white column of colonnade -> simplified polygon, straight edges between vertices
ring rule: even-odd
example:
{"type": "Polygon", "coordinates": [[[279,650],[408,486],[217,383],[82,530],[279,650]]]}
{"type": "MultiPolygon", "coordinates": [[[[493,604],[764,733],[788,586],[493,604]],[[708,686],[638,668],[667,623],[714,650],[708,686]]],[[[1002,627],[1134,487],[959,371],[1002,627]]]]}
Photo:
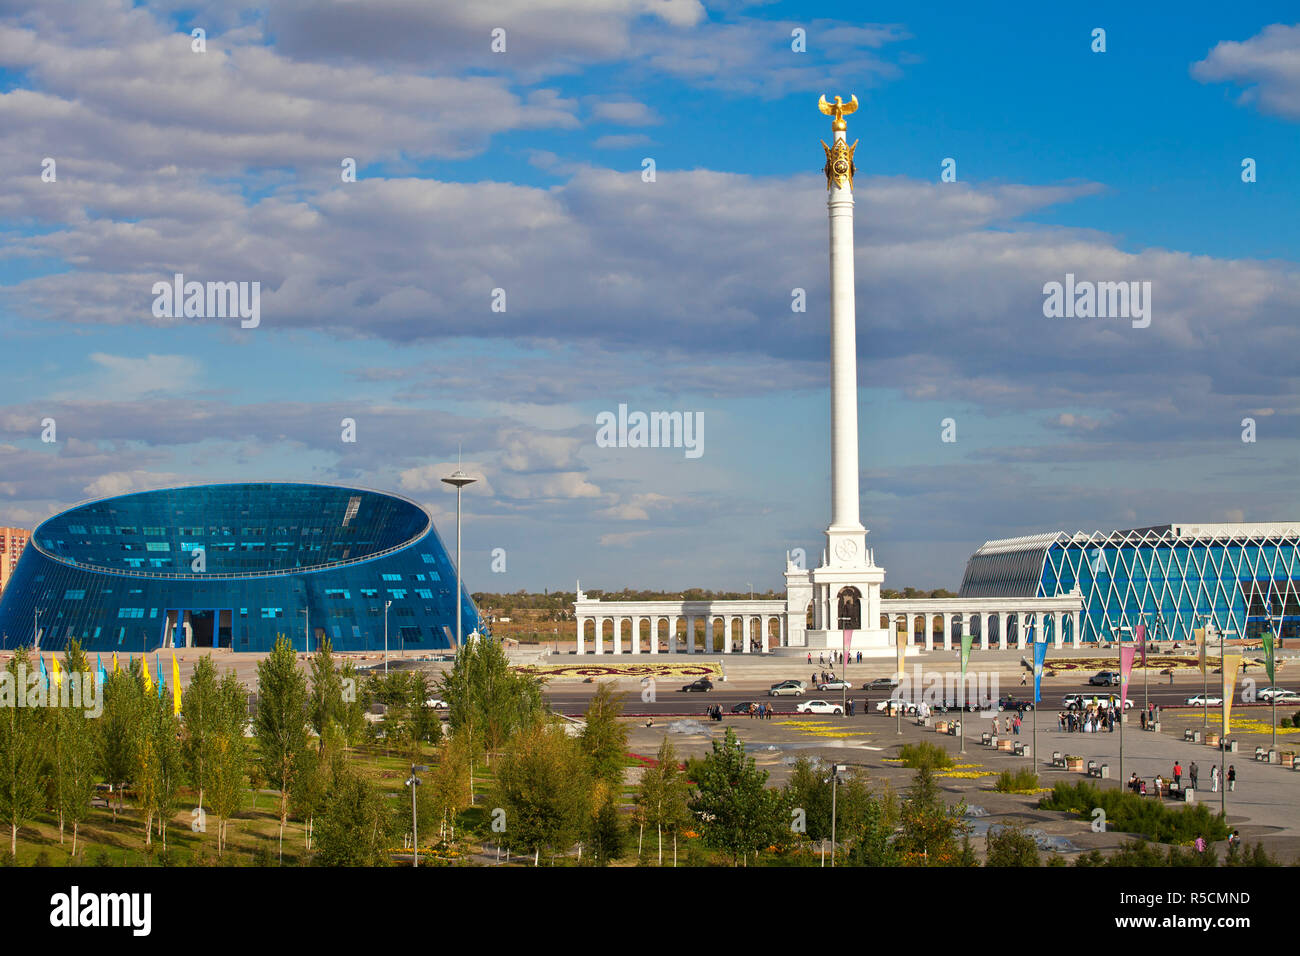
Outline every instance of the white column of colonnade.
{"type": "Polygon", "coordinates": [[[1059,611],[1054,613],[1053,628],[1053,644],[1054,648],[1058,649],[1062,648],[1063,644],[1064,621],[1065,617],[1064,612],[1059,611]]]}
{"type": "Polygon", "coordinates": [[[729,613],[724,619],[724,634],[723,653],[731,653],[732,634],[733,618],[729,613]]]}
{"type": "Polygon", "coordinates": [[[1076,649],[1082,645],[1081,616],[1080,611],[1076,610],[1072,612],[1073,623],[1072,632],[1072,641],[1076,649]]]}
{"type": "MultiPolygon", "coordinates": [[[[990,639],[987,619],[981,620],[980,647],[982,651],[988,649],[990,639]]],[[[1006,634],[1005,619],[1005,614],[998,612],[999,620],[999,640],[998,645],[1000,649],[1005,649],[1006,634]]]]}
{"type": "Polygon", "coordinates": [[[669,654],[676,654],[678,649],[678,637],[677,633],[680,616],[673,616],[669,618],[670,624],[670,630],[668,648],[669,654]]]}
{"type": "Polygon", "coordinates": [[[586,618],[580,616],[576,618],[577,626],[577,634],[576,651],[579,656],[585,654],[585,628],[586,618]]]}
{"type": "Polygon", "coordinates": [[[695,653],[696,622],[699,618],[695,614],[687,617],[686,653],[691,654],[695,653]]]}

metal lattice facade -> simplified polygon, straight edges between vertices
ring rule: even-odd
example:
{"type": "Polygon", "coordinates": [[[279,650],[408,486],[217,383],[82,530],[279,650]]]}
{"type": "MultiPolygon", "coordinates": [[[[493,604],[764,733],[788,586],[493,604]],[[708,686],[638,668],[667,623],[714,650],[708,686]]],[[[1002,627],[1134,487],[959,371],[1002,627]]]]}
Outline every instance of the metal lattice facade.
{"type": "Polygon", "coordinates": [[[1286,523],[1174,524],[1122,531],[1068,534],[1061,532],[987,542],[969,559],[960,593],[964,597],[999,596],[1057,596],[1078,587],[1084,596],[1083,641],[1113,640],[1121,636],[1119,628],[1143,623],[1157,639],[1189,640],[1194,629],[1209,619],[1229,633],[1254,638],[1270,626],[1285,639],[1300,636],[1300,522],[1286,523]]]}
{"type": "MultiPolygon", "coordinates": [[[[0,600],[0,627],[6,647],[31,646],[39,619],[41,649],[62,650],[72,636],[87,650],[136,652],[166,646],[227,646],[237,651],[267,651],[281,634],[307,650],[309,619],[312,649],[325,636],[337,650],[374,650],[384,647],[386,603],[389,647],[423,650],[447,648],[454,644],[456,572],[428,513],[421,505],[392,494],[330,485],[287,483],[242,483],[164,489],[89,502],[46,520],[34,531],[0,600]]],[[[462,589],[463,633],[484,630],[473,602],[462,589]]]]}

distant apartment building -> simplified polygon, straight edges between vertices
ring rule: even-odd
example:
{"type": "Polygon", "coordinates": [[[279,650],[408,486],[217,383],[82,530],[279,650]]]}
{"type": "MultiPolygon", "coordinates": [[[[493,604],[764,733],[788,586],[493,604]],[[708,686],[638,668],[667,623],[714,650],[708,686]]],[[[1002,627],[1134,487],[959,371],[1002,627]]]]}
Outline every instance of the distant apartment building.
{"type": "Polygon", "coordinates": [[[25,529],[6,527],[0,527],[0,593],[6,587],[21,554],[30,539],[30,531],[25,529]]]}

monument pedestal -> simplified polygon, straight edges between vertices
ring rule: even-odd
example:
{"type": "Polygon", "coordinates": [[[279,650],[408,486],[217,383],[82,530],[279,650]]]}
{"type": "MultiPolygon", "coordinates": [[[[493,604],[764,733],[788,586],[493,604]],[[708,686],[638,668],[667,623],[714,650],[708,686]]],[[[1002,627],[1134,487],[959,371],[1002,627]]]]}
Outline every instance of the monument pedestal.
{"type": "MultiPolygon", "coordinates": [[[[853,630],[849,639],[848,647],[851,653],[861,652],[864,658],[895,658],[897,653],[891,632],[886,629],[862,630],[853,630]]],[[[807,646],[810,650],[845,650],[844,631],[836,630],[810,630],[806,632],[807,646]]]]}

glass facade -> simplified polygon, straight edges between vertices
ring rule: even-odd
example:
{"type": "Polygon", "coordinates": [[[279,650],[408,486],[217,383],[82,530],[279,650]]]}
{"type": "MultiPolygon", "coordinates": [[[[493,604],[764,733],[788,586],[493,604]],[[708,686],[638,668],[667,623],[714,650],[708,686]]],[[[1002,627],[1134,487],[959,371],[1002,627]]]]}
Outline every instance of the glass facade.
{"type": "MultiPolygon", "coordinates": [[[[267,651],[282,633],[300,650],[326,636],[338,650],[376,650],[384,647],[385,605],[390,649],[405,644],[418,650],[449,649],[454,642],[456,572],[426,510],[410,500],[380,492],[317,484],[247,483],[164,489],[94,501],[48,519],[35,530],[0,600],[0,630],[5,646],[30,645],[39,625],[42,649],[61,650],[74,635],[87,650],[136,652],[166,646],[227,647],[237,651],[267,651]]],[[[468,594],[461,592],[463,634],[486,631],[468,594]]]]}
{"type": "Polygon", "coordinates": [[[1161,640],[1189,640],[1193,630],[1209,618],[1232,636],[1256,637],[1270,626],[1285,640],[1300,637],[1300,527],[1299,523],[1171,525],[1105,533],[1067,535],[1060,533],[988,542],[969,559],[961,591],[962,596],[1056,596],[1078,588],[1084,596],[1082,631],[1084,641],[1113,640],[1120,636],[1118,628],[1144,623],[1161,640]]]}

